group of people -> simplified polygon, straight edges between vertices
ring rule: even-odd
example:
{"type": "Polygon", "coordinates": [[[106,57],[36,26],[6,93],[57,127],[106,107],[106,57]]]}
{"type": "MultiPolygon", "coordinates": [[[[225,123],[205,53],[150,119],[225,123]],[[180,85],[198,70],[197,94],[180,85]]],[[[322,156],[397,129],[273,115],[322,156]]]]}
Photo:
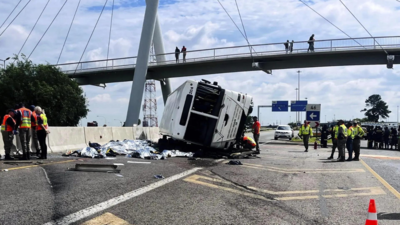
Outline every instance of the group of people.
{"type": "MultiPolygon", "coordinates": [[[[331,156],[327,159],[331,160],[334,158],[334,154],[337,147],[339,153],[337,161],[346,161],[359,160],[360,152],[360,142],[364,135],[364,131],[358,123],[357,121],[351,122],[345,125],[343,120],[339,120],[336,125],[332,127],[331,132],[332,144],[333,142],[331,156]],[[347,149],[349,155],[347,159],[345,157],[345,149],[347,149]],[[352,156],[354,151],[354,157],[352,156]]],[[[299,135],[303,140],[305,152],[308,152],[308,146],[309,138],[313,136],[312,128],[311,127],[306,120],[305,120],[299,131],[299,135]]],[[[321,132],[321,139],[323,147],[327,147],[328,134],[329,132],[326,126],[324,126],[321,132]]]]}
{"type": "MultiPolygon", "coordinates": [[[[286,54],[294,52],[293,51],[294,41],[289,42],[289,40],[286,40],[288,41],[284,43],[286,54]]],[[[309,46],[307,52],[314,52],[314,44],[315,40],[314,38],[314,34],[312,34],[309,39],[307,43],[308,43],[309,46]]]]}
{"type": "MultiPolygon", "coordinates": [[[[399,149],[398,143],[399,141],[399,133],[397,129],[393,127],[392,126],[389,130],[389,127],[385,127],[383,130],[381,126],[376,126],[374,127],[372,126],[367,129],[368,148],[373,149],[371,148],[380,149],[389,149],[389,145],[391,150],[392,149],[399,149]]],[[[400,128],[399,126],[399,130],[400,132],[400,128]]]]}
{"type": "Polygon", "coordinates": [[[45,112],[41,107],[32,105],[27,108],[22,103],[17,105],[12,109],[7,110],[7,114],[3,117],[1,125],[1,131],[4,144],[5,154],[5,160],[11,160],[15,159],[11,155],[11,150],[13,143],[14,135],[18,135],[22,150],[22,160],[29,160],[31,152],[30,147],[30,141],[31,137],[34,146],[36,150],[36,156],[40,159],[47,159],[47,154],[46,135],[49,133],[47,119],[45,112]]]}
{"type": "Polygon", "coordinates": [[[256,148],[255,154],[260,154],[259,141],[261,125],[257,117],[253,117],[253,122],[252,128],[253,138],[246,136],[242,137],[241,143],[244,148],[252,150],[252,149],[256,148]]]}
{"type": "Polygon", "coordinates": [[[179,56],[181,52],[183,55],[183,62],[186,62],[186,52],[187,50],[185,46],[184,45],[180,51],[178,47],[176,47],[175,52],[176,63],[179,63],[179,56]]]}

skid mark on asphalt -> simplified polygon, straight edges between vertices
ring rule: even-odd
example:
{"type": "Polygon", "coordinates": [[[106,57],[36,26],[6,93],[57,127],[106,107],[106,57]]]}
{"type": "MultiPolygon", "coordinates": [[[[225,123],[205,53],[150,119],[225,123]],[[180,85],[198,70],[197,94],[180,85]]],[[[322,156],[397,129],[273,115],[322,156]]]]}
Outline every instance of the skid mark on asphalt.
{"type": "MultiPolygon", "coordinates": [[[[282,173],[305,173],[303,172],[310,173],[348,173],[365,172],[365,170],[361,169],[290,169],[267,166],[255,164],[243,163],[242,167],[250,168],[255,169],[264,170],[282,173]]],[[[227,162],[229,161],[224,161],[227,162]]]]}
{"type": "Polygon", "coordinates": [[[131,224],[124,220],[112,214],[107,212],[102,215],[92,219],[88,221],[81,224],[82,225],[131,225],[131,224]]]}
{"type": "MultiPolygon", "coordinates": [[[[328,198],[339,198],[350,197],[365,196],[382,195],[386,195],[385,191],[379,187],[352,188],[346,190],[342,189],[309,190],[297,191],[272,191],[248,186],[247,188],[259,193],[263,193],[274,196],[274,200],[283,201],[294,200],[298,200],[317,199],[321,197],[328,198]],[[299,195],[297,196],[284,196],[286,195],[299,195]],[[308,195],[310,194],[316,194],[314,195],[308,195]]],[[[225,180],[217,178],[210,177],[199,175],[193,175],[184,179],[184,181],[208,187],[226,191],[250,197],[264,200],[269,201],[274,201],[256,193],[252,193],[245,189],[235,186],[236,189],[226,186],[229,185],[234,185],[234,184],[225,180]]]]}
{"type": "Polygon", "coordinates": [[[36,167],[48,165],[59,164],[71,162],[76,162],[76,160],[68,160],[64,161],[56,162],[46,163],[35,165],[24,166],[18,167],[7,168],[8,171],[23,169],[36,167]]]}

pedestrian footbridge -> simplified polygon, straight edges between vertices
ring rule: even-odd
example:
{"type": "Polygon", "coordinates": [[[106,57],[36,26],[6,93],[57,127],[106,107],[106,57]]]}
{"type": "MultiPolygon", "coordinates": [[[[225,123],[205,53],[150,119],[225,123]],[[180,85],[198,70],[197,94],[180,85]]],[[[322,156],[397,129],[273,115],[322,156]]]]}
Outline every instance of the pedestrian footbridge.
{"type": "MultiPolygon", "coordinates": [[[[395,56],[393,63],[400,64],[400,36],[387,36],[383,37],[375,37],[322,40],[314,42],[314,52],[308,52],[308,42],[294,42],[293,51],[286,53],[284,43],[278,43],[238,46],[232,46],[191,51],[187,51],[186,62],[182,63],[182,54],[180,54],[180,60],[177,64],[175,60],[175,53],[164,54],[166,60],[162,61],[156,60],[159,55],[152,55],[150,61],[147,75],[147,79],[152,79],[161,80],[165,78],[182,77],[212,74],[263,70],[267,72],[271,70],[299,68],[363,65],[384,65],[388,64],[388,56],[395,56]]],[[[55,65],[58,67],[71,78],[74,78],[79,84],[84,85],[130,81],[132,80],[134,74],[137,57],[127,57],[92,61],[76,62],[55,65]]]]}

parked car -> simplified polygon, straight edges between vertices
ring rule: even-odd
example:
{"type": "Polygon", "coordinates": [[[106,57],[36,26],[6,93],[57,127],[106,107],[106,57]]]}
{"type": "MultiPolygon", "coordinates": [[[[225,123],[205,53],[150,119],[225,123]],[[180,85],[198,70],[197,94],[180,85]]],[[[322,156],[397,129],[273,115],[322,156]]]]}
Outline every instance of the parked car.
{"type": "Polygon", "coordinates": [[[288,125],[280,125],[276,128],[274,136],[275,141],[276,140],[278,140],[278,138],[288,138],[290,141],[294,136],[294,132],[292,128],[288,125]]]}

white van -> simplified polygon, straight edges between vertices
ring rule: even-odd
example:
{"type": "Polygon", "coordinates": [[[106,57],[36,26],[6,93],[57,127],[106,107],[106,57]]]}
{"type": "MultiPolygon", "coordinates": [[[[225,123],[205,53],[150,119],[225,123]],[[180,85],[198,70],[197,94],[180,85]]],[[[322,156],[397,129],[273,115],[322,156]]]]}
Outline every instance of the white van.
{"type": "Polygon", "coordinates": [[[160,125],[160,132],[164,138],[159,140],[159,145],[172,142],[168,139],[173,139],[173,143],[187,143],[207,147],[225,149],[232,147],[242,136],[244,132],[246,119],[252,111],[253,107],[252,97],[248,95],[237,92],[224,89],[215,82],[212,85],[210,81],[203,80],[199,82],[191,80],[188,80],[169,95],[164,110],[160,125]]]}

